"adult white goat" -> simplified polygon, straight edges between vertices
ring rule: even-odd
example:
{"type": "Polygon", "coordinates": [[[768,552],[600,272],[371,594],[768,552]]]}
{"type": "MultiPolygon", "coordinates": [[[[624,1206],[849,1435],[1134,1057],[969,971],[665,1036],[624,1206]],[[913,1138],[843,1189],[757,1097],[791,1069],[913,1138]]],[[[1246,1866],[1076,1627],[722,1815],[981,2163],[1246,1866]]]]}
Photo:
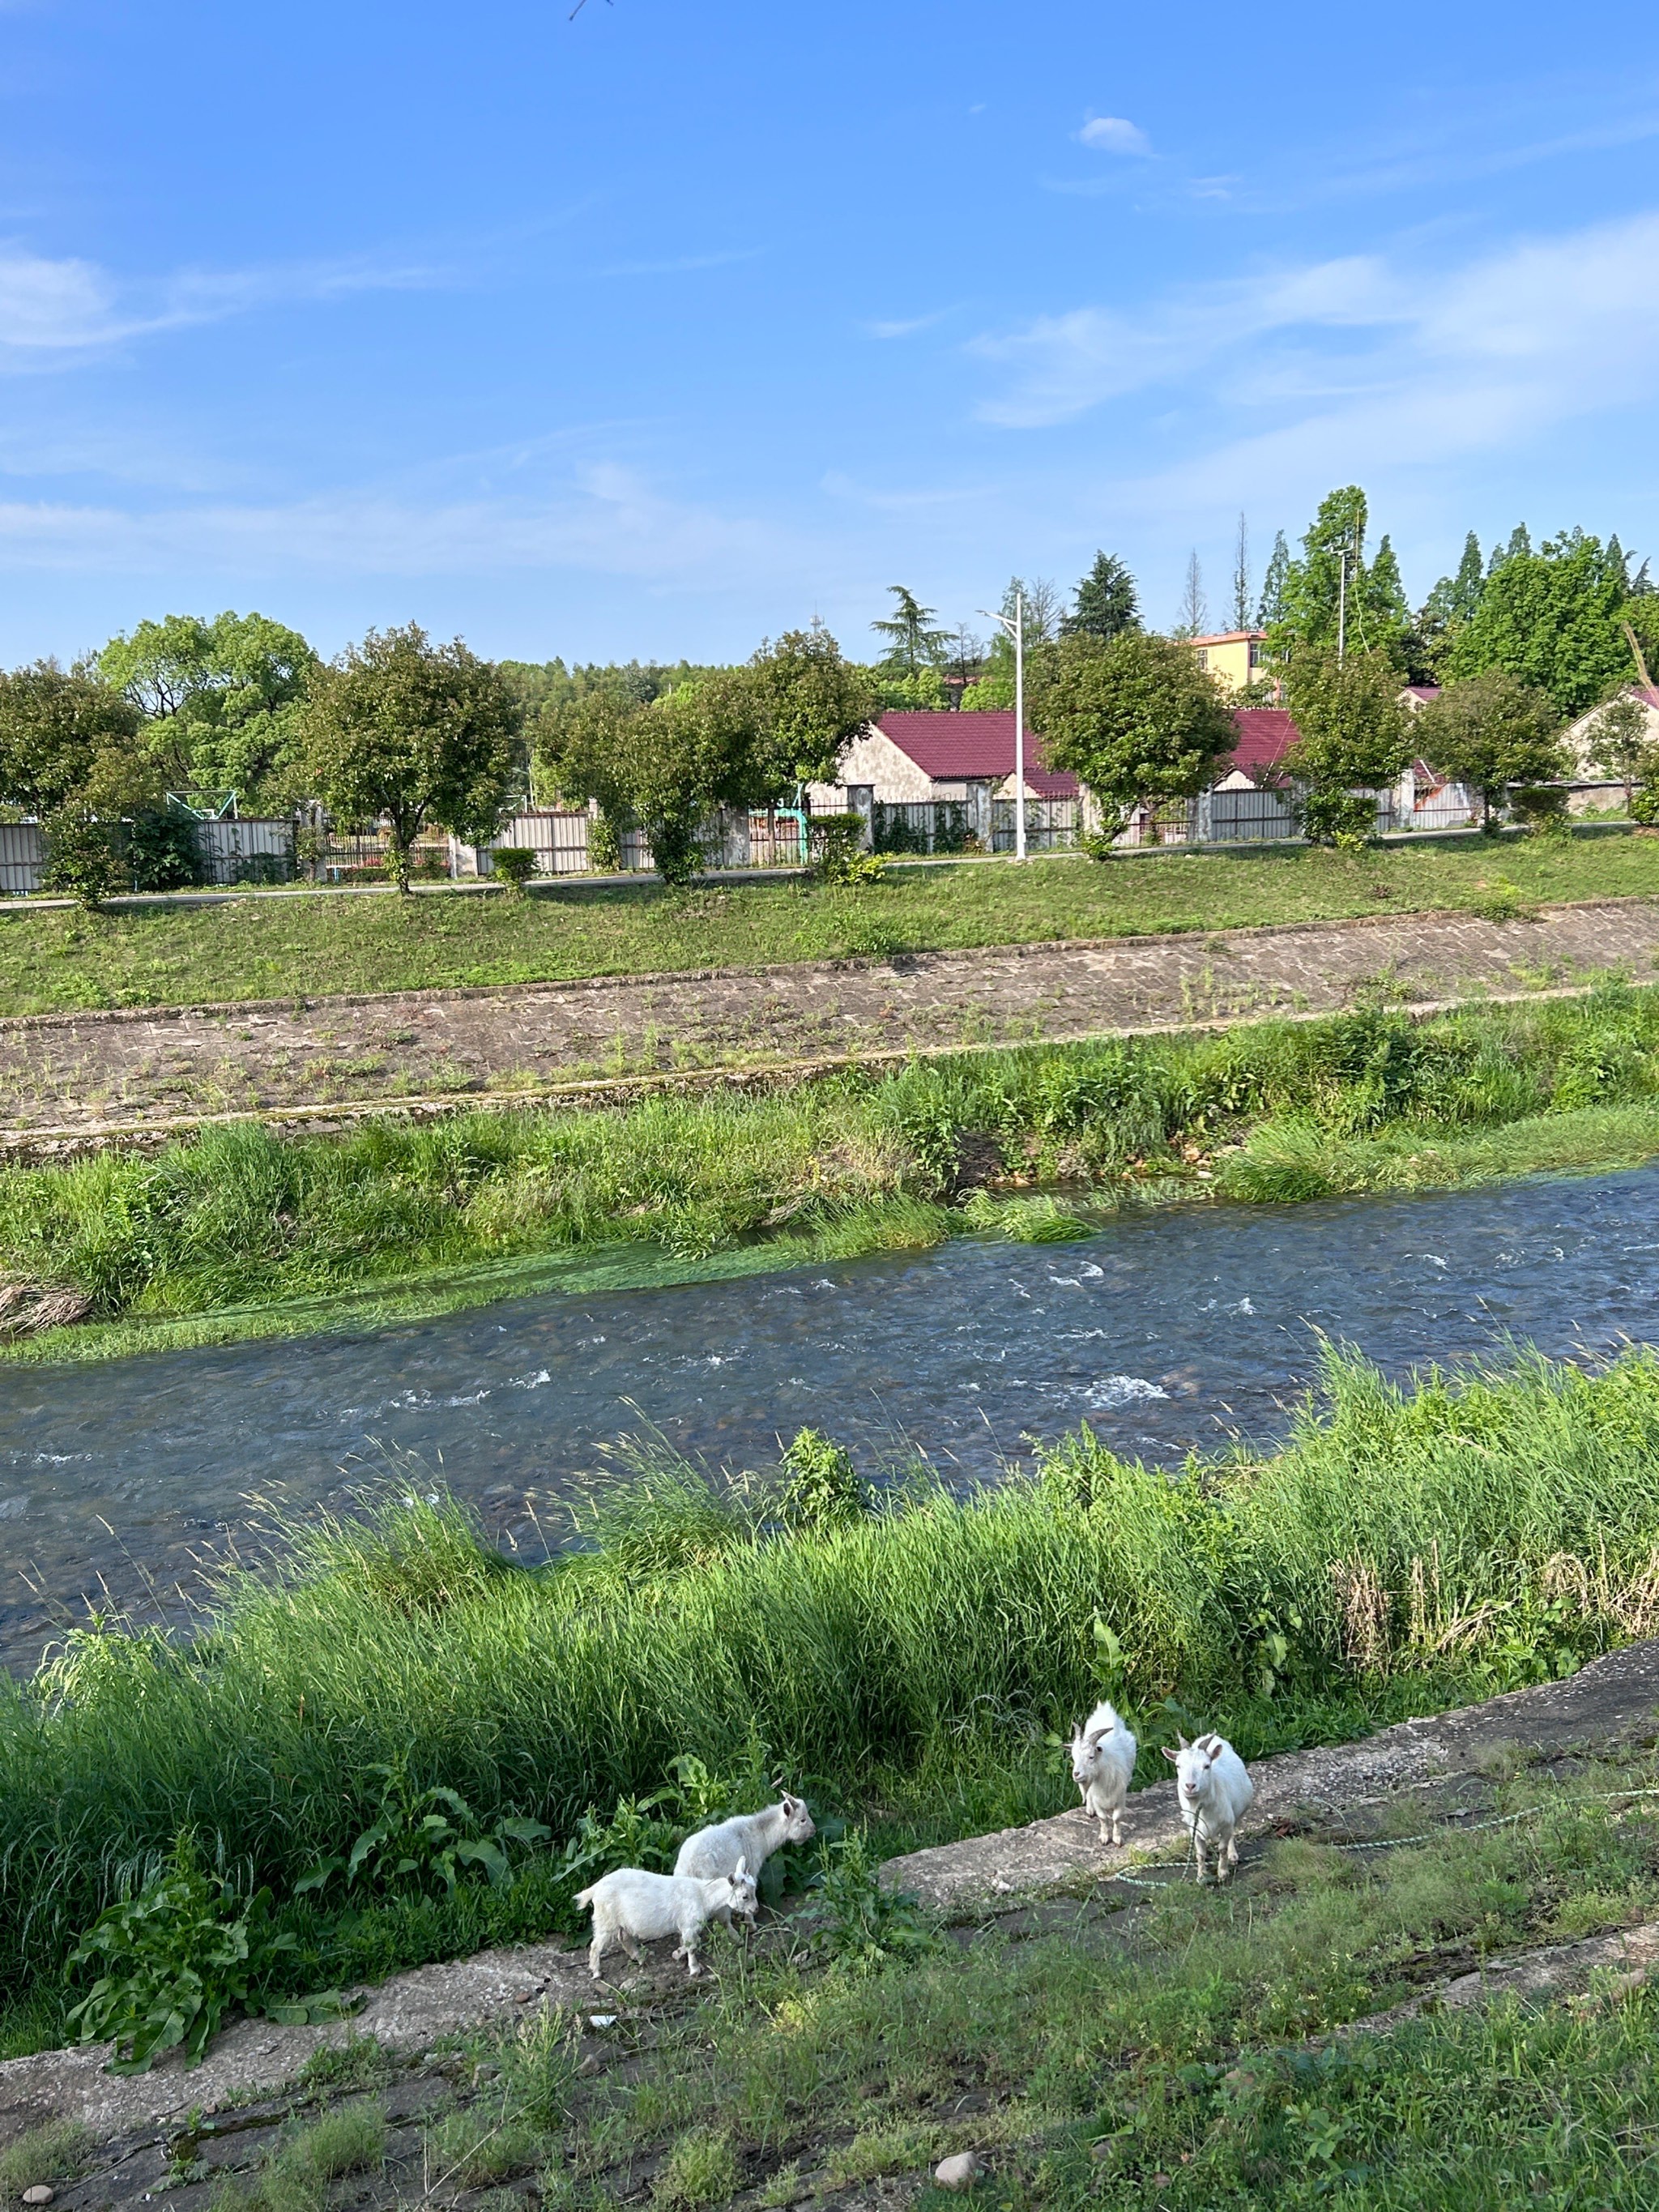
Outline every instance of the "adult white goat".
{"type": "Polygon", "coordinates": [[[1075,1730],[1070,1747],[1073,1774],[1080,1790],[1085,1811],[1097,1820],[1102,1846],[1121,1844],[1121,1814],[1130,1787],[1137,1756],[1136,1738],[1109,1702],[1102,1701],[1075,1730]]]}
{"type": "Polygon", "coordinates": [[[808,1842],[817,1832],[805,1801],[785,1791],[781,1802],[752,1814],[735,1816],[694,1832],[682,1844],[675,1863],[675,1875],[708,1880],[731,1874],[741,1864],[757,1878],[768,1858],[785,1844],[808,1842]]]}
{"type": "Polygon", "coordinates": [[[1164,1746],[1164,1754],[1176,1766],[1180,1815],[1192,1838],[1199,1881],[1204,1880],[1206,1845],[1215,1847],[1217,1881],[1224,1881],[1237,1861],[1237,1828],[1255,1793],[1243,1762],[1228,1741],[1212,1733],[1188,1742],[1178,1734],[1176,1751],[1164,1746]]]}
{"type": "Polygon", "coordinates": [[[593,1935],[589,1951],[589,1968],[594,1980],[601,1979],[601,1962],[614,1939],[636,1964],[643,1962],[639,1943],[678,1935],[680,1942],[672,1955],[685,1961],[690,1977],[702,1972],[696,1946],[711,1917],[729,1919],[733,1911],[752,1916],[756,1906],[756,1884],[740,1857],[732,1873],[708,1881],[678,1875],[667,1875],[635,1869],[617,1869],[577,1894],[574,1902],[592,1911],[593,1935]]]}

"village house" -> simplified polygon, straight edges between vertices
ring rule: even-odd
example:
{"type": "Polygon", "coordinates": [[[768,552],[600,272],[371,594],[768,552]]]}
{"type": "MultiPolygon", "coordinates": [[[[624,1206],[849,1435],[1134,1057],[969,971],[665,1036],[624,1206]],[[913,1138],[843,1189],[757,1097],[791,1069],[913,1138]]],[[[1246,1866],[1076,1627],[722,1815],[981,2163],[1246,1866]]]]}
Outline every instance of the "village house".
{"type": "Polygon", "coordinates": [[[1199,663],[1232,696],[1241,695],[1249,684],[1262,681],[1262,660],[1267,633],[1261,629],[1245,629],[1197,635],[1188,641],[1199,663]]]}

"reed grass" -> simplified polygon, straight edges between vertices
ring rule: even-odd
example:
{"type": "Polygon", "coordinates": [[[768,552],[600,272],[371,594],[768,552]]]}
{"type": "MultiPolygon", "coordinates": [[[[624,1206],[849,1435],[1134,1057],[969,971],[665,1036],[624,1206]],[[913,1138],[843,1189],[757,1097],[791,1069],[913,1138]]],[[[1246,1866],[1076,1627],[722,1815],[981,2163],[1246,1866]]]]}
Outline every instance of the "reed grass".
{"type": "Polygon", "coordinates": [[[1397,1389],[1358,1359],[1332,1355],[1322,1389],[1273,1457],[1191,1464],[1178,1478],[1112,1455],[1085,1429],[1040,1456],[1036,1474],[956,1496],[918,1477],[868,1513],[786,1534],[757,1496],[680,1468],[619,1500],[593,1542],[532,1572],[496,1555],[459,1506],[391,1493],[362,1516],[289,1528],[271,1565],[229,1574],[192,1643],[108,1625],[74,1634],[32,1681],[0,1690],[0,1984],[19,1989],[56,1967],[74,1933],[188,1826],[209,1855],[285,1893],[297,1876],[368,1825],[377,1764],[405,1765],[413,1785],[458,1788],[486,1821],[513,1810],[569,1834],[582,1809],[660,1786],[683,1752],[731,1775],[781,1769],[830,1801],[865,1808],[899,1792],[967,1808],[976,1775],[1032,1772],[1045,1737],[1088,1704],[1101,1686],[1098,1615],[1125,1655],[1115,1692],[1144,1715],[1170,1697],[1255,1753],[1318,1729],[1346,1697],[1416,1709],[1455,1672],[1465,1694],[1569,1670],[1593,1650],[1659,1627],[1659,1356],[1636,1349],[1595,1373],[1541,1360],[1397,1389]]]}
{"type": "Polygon", "coordinates": [[[92,1323],[10,1347],[11,1358],[95,1357],[147,1346],[374,1323],[535,1291],[694,1279],[935,1243],[959,1232],[1042,1238],[1079,1233],[1091,1210],[1186,1196],[1276,1202],[1353,1191],[1445,1187],[1529,1171],[1632,1164],[1659,1152],[1659,990],[1611,986],[1584,1000],[1468,1009],[1418,1022],[1388,1006],[1309,1023],[1269,1022],[1216,1034],[1018,1048],[851,1073],[756,1097],[661,1097],[622,1109],[477,1113],[433,1124],[377,1121],[346,1138],[285,1138],[255,1124],[215,1129],[152,1158],[115,1154],[0,1175],[0,1273],[81,1291],[92,1300],[92,1323]]]}

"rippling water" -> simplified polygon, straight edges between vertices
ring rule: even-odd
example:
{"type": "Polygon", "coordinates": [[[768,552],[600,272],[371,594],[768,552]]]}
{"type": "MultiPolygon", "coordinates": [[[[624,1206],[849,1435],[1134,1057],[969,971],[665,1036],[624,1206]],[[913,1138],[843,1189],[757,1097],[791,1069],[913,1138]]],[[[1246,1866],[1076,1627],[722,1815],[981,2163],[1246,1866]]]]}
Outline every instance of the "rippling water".
{"type": "Polygon", "coordinates": [[[0,1370],[0,1658],[19,1668],[88,1602],[167,1609],[176,1586],[245,1522],[247,1492],[276,1495],[295,1509],[343,1500],[392,1453],[413,1453],[480,1506],[506,1541],[540,1551],[532,1509],[594,1462],[599,1443],[652,1424],[675,1446],[735,1466],[763,1464],[803,1424],[830,1431],[872,1469],[908,1442],[944,1468],[979,1476],[1085,1418],[1117,1449],[1167,1461],[1238,1432],[1265,1438],[1283,1426],[1285,1404],[1313,1374],[1320,1331],[1353,1344],[1391,1370],[1478,1353],[1514,1336],[1555,1353],[1659,1336],[1659,1166],[1615,1175],[1413,1198],[1368,1199],[1275,1209],[1196,1208],[1128,1218],[1083,1243],[1031,1248],[978,1243],[713,1285],[514,1302],[377,1334],[172,1352],[81,1369],[0,1370]]]}

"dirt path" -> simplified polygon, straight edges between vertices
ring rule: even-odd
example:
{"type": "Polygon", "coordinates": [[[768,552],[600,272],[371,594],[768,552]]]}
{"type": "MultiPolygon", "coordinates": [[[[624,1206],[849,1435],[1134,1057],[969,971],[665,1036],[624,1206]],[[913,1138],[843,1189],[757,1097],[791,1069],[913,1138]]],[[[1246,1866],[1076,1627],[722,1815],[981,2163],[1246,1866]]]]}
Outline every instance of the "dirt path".
{"type": "Polygon", "coordinates": [[[1646,980],[1659,968],[1659,902],[1626,900],[1547,908],[1528,920],[1492,921],[1468,915],[1417,915],[1267,929],[1002,948],[661,976],[346,998],[303,995],[284,1003],[21,1018],[0,1023],[0,1130],[30,1133],[30,1149],[104,1130],[143,1130],[217,1114],[311,1116],[319,1109],[542,1091],[571,1079],[681,1069],[768,1067],[857,1054],[1109,1033],[1286,1012],[1341,1010],[1379,989],[1412,1002],[1539,990],[1620,971],[1646,980]]]}

